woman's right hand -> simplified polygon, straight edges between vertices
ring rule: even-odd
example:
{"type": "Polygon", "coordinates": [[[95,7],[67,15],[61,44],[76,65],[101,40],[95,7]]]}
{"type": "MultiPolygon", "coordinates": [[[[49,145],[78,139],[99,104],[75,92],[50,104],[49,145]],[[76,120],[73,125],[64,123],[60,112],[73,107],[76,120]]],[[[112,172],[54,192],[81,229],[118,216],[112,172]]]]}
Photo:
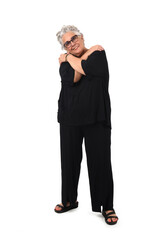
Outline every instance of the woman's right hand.
{"type": "Polygon", "coordinates": [[[92,46],[89,50],[90,54],[97,50],[100,51],[101,51],[105,49],[100,45],[94,45],[96,46],[92,46]]]}
{"type": "Polygon", "coordinates": [[[95,51],[97,51],[95,50],[101,51],[105,49],[100,45],[95,45],[93,46],[84,53],[81,57],[81,59],[82,59],[86,60],[90,54],[91,54],[95,51]]]}

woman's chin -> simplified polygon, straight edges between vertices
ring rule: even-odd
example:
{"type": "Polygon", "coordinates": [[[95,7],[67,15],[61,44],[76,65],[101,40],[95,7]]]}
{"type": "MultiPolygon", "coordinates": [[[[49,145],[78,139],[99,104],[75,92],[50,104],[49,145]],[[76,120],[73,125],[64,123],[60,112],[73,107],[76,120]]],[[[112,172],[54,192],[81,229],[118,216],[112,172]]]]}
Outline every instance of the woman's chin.
{"type": "Polygon", "coordinates": [[[79,54],[80,56],[83,51],[82,49],[78,48],[73,52],[73,55],[79,56],[79,54]]]}

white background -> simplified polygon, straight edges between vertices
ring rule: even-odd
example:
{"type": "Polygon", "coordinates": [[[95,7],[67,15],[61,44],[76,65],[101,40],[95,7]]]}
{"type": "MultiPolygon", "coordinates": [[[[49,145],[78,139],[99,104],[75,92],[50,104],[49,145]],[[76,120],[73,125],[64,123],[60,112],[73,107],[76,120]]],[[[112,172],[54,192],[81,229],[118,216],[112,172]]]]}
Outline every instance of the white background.
{"type": "Polygon", "coordinates": [[[159,150],[160,132],[160,116],[159,112],[160,92],[159,84],[160,78],[160,46],[159,24],[160,20],[158,0],[146,1],[139,0],[83,1],[37,1],[33,0],[21,1],[12,1],[2,0],[0,4],[0,154],[0,213],[1,239],[31,240],[71,239],[121,239],[126,240],[130,239],[159,238],[158,224],[159,220],[159,168],[160,154],[159,150]],[[58,214],[54,212],[55,205],[61,202],[60,142],[59,131],[59,124],[57,120],[58,99],[61,86],[58,57],[63,52],[56,38],[56,34],[63,25],[75,25],[84,34],[85,44],[87,48],[99,43],[104,47],[108,60],[110,75],[109,91],[111,100],[112,117],[112,163],[114,179],[114,207],[119,219],[118,225],[112,226],[107,225],[100,213],[92,212],[85,149],[83,144],[83,157],[78,192],[79,208],[63,214],[58,214]]]}

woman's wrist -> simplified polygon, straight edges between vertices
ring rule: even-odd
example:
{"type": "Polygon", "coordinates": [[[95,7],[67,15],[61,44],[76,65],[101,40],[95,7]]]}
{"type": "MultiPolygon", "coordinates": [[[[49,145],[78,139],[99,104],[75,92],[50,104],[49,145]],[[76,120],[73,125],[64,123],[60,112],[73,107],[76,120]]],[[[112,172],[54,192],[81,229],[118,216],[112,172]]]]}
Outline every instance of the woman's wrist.
{"type": "Polygon", "coordinates": [[[65,61],[67,62],[67,59],[68,55],[72,54],[71,53],[67,53],[65,57],[65,61]]]}

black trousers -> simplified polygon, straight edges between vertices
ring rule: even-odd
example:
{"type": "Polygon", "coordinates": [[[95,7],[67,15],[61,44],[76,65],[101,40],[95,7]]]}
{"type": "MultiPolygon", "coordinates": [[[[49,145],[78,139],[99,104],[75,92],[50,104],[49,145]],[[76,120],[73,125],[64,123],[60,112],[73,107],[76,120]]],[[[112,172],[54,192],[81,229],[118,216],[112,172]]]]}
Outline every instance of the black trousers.
{"type": "Polygon", "coordinates": [[[113,210],[113,181],[111,161],[111,129],[103,122],[98,122],[93,124],[77,126],[70,126],[60,123],[60,138],[61,160],[61,175],[62,185],[61,194],[61,201],[65,207],[67,202],[74,203],[77,199],[78,194],[77,191],[80,173],[82,157],[83,156],[82,149],[83,137],[84,139],[87,162],[89,181],[91,201],[92,207],[92,211],[97,212],[101,212],[101,206],[103,206],[103,210],[113,210]]]}

